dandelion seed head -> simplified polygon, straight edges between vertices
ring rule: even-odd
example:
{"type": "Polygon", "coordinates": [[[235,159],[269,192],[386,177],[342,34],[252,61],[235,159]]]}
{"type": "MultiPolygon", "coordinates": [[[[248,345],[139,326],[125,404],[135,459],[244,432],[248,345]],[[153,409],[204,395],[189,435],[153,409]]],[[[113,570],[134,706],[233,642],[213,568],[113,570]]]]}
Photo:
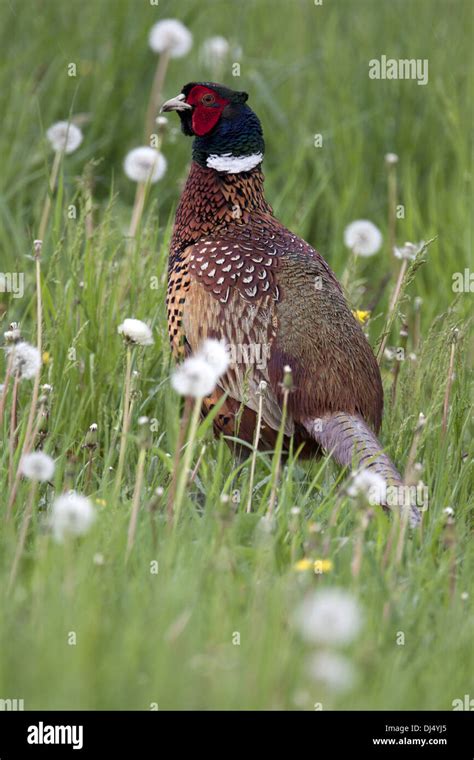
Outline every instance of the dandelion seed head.
{"type": "Polygon", "coordinates": [[[12,359],[12,374],[18,373],[20,379],[32,379],[39,373],[41,366],[41,357],[37,348],[24,341],[22,341],[7,348],[7,353],[12,359]]]}
{"type": "Polygon", "coordinates": [[[188,396],[196,398],[200,398],[210,395],[216,386],[217,376],[215,369],[203,358],[199,356],[195,356],[187,358],[174,372],[171,379],[172,386],[177,393],[184,396],[188,396]]]}
{"type": "Polygon", "coordinates": [[[191,49],[193,42],[193,38],[191,32],[178,19],[165,19],[156,23],[151,29],[149,35],[149,45],[153,52],[158,53],[169,51],[170,57],[175,58],[184,57],[191,49]]]}
{"type": "Polygon", "coordinates": [[[399,160],[399,158],[397,154],[389,152],[385,156],[385,161],[388,166],[392,166],[397,164],[399,160]]]}
{"type": "Polygon", "coordinates": [[[205,360],[214,370],[218,378],[226,372],[229,365],[229,352],[225,341],[221,341],[213,339],[206,339],[201,345],[197,354],[197,355],[205,360]]]}
{"type": "Polygon", "coordinates": [[[83,140],[83,135],[81,129],[74,124],[67,121],[59,121],[54,124],[47,130],[46,135],[55,152],[60,152],[64,151],[65,154],[71,154],[79,147],[83,140]]]}
{"type": "Polygon", "coordinates": [[[425,245],[425,241],[421,241],[418,243],[405,242],[404,246],[398,247],[394,247],[393,252],[396,258],[403,260],[414,260],[418,254],[422,250],[425,245]]]}
{"type": "Polygon", "coordinates": [[[354,685],[356,678],[356,672],[354,666],[347,657],[333,652],[321,652],[313,655],[309,660],[308,667],[308,671],[311,677],[317,682],[325,686],[331,691],[339,693],[349,690],[354,685]]]}
{"type": "Polygon", "coordinates": [[[360,496],[364,497],[370,505],[379,505],[385,502],[386,498],[386,491],[387,485],[385,479],[380,475],[368,469],[362,469],[352,473],[352,479],[347,489],[348,495],[352,498],[356,498],[360,496]]]}
{"type": "Polygon", "coordinates": [[[50,456],[43,452],[37,451],[25,455],[21,458],[19,468],[22,475],[31,480],[43,482],[49,481],[54,474],[55,466],[54,460],[50,456]]]}
{"type": "Polygon", "coordinates": [[[122,335],[125,341],[132,344],[141,346],[152,345],[154,341],[151,330],[143,321],[132,318],[127,318],[117,328],[118,333],[122,335]]]}
{"type": "Polygon", "coordinates": [[[383,238],[379,229],[370,220],[356,220],[348,225],[345,229],[344,234],[344,242],[347,248],[351,249],[355,255],[366,257],[372,256],[378,252],[383,242],[383,238]]]}
{"type": "Polygon", "coordinates": [[[217,35],[209,38],[204,41],[201,47],[200,54],[203,64],[210,69],[223,64],[226,60],[230,52],[230,43],[225,37],[217,35]]]}
{"type": "Polygon", "coordinates": [[[293,620],[295,626],[303,638],[310,643],[335,646],[348,644],[356,637],[362,627],[362,613],[356,598],[346,591],[336,588],[317,590],[303,600],[297,608],[293,620]]]}
{"type": "Polygon", "coordinates": [[[87,533],[92,525],[96,517],[96,513],[91,502],[88,498],[73,491],[59,497],[54,501],[51,514],[51,525],[54,537],[59,543],[69,536],[81,536],[87,533]]]}
{"type": "Polygon", "coordinates": [[[153,184],[160,180],[166,172],[167,167],[167,163],[162,153],[149,146],[143,146],[131,150],[126,156],[124,162],[124,171],[128,178],[136,182],[144,183],[149,182],[153,184]]]}
{"type": "Polygon", "coordinates": [[[11,344],[12,343],[18,343],[21,339],[21,335],[20,324],[16,322],[12,322],[9,326],[8,330],[4,332],[4,337],[6,342],[11,344]]]}
{"type": "Polygon", "coordinates": [[[395,359],[396,355],[396,349],[391,347],[386,347],[384,350],[384,356],[387,360],[392,361],[395,359]]]}

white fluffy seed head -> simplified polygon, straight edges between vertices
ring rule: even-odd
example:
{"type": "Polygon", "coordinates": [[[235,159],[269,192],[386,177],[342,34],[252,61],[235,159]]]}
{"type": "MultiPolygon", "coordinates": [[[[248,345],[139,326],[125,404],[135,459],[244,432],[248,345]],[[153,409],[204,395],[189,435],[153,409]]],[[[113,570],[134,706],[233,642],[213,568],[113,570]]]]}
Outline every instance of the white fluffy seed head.
{"type": "Polygon", "coordinates": [[[394,153],[388,153],[386,154],[385,155],[385,161],[388,166],[392,166],[397,164],[399,159],[398,155],[394,153]]]}
{"type": "Polygon", "coordinates": [[[117,327],[117,332],[123,336],[126,342],[141,346],[152,345],[154,342],[150,328],[145,323],[140,320],[132,318],[127,318],[117,327]]]}
{"type": "Polygon", "coordinates": [[[421,241],[418,243],[405,242],[404,246],[398,247],[394,247],[393,250],[395,257],[399,259],[414,260],[419,252],[424,248],[425,242],[421,241]]]}
{"type": "Polygon", "coordinates": [[[39,451],[26,454],[21,458],[19,467],[21,474],[31,480],[43,482],[47,482],[53,477],[55,467],[54,460],[48,455],[43,452],[39,451]]]}
{"type": "Polygon", "coordinates": [[[41,367],[41,358],[40,353],[37,348],[24,341],[22,341],[7,348],[7,353],[12,359],[11,371],[13,375],[18,373],[20,379],[32,379],[37,375],[41,367]]]}
{"type": "Polygon", "coordinates": [[[308,665],[308,670],[311,677],[320,684],[326,687],[331,691],[338,693],[349,690],[353,686],[356,679],[356,673],[354,667],[348,658],[337,653],[326,651],[314,654],[310,659],[308,665]]]}
{"type": "Polygon", "coordinates": [[[86,497],[71,491],[70,493],[60,496],[54,501],[51,514],[51,525],[54,537],[59,543],[69,536],[81,536],[88,532],[95,519],[96,515],[94,508],[90,500],[86,497]]]}
{"type": "Polygon", "coordinates": [[[168,51],[171,58],[178,58],[183,57],[191,50],[193,39],[191,32],[178,19],[165,19],[156,23],[151,29],[149,35],[149,44],[154,53],[161,53],[168,51]]]}
{"type": "Polygon", "coordinates": [[[199,357],[204,359],[213,369],[217,377],[221,377],[227,370],[230,361],[228,348],[225,341],[220,341],[213,339],[206,339],[201,345],[197,354],[199,357]]]}
{"type": "Polygon", "coordinates": [[[173,389],[181,395],[189,397],[200,398],[207,396],[214,390],[218,378],[215,369],[203,358],[199,356],[187,358],[174,372],[171,379],[173,389]]]}
{"type": "Polygon", "coordinates": [[[230,51],[230,45],[228,40],[222,36],[217,35],[209,38],[204,41],[201,47],[200,54],[203,64],[211,69],[224,63],[229,55],[230,51]]]}
{"type": "Polygon", "coordinates": [[[21,339],[21,331],[18,323],[11,323],[9,328],[10,329],[4,332],[4,336],[6,343],[18,343],[21,339]]]}
{"type": "Polygon", "coordinates": [[[136,182],[144,183],[146,182],[155,183],[163,177],[167,168],[167,162],[163,155],[154,148],[147,146],[143,146],[131,150],[126,156],[124,162],[124,171],[128,178],[136,182]]]}
{"type": "Polygon", "coordinates": [[[344,242],[347,248],[351,249],[356,255],[366,257],[371,256],[378,252],[382,244],[383,240],[381,232],[373,223],[368,220],[356,220],[348,225],[345,229],[344,234],[344,242]]]}
{"type": "Polygon", "coordinates": [[[363,469],[352,473],[352,479],[347,489],[347,493],[352,498],[356,498],[360,496],[367,500],[369,504],[373,506],[385,503],[386,499],[387,484],[384,478],[380,475],[368,469],[363,469]]]}
{"type": "Polygon", "coordinates": [[[55,152],[63,152],[69,155],[79,147],[83,140],[83,135],[81,129],[74,124],[67,121],[59,121],[54,124],[47,130],[46,135],[55,152]]]}
{"type": "Polygon", "coordinates": [[[335,646],[349,644],[357,635],[362,625],[362,614],[357,600],[350,594],[342,589],[334,588],[315,591],[300,603],[294,615],[294,624],[303,638],[310,643],[335,646]]]}

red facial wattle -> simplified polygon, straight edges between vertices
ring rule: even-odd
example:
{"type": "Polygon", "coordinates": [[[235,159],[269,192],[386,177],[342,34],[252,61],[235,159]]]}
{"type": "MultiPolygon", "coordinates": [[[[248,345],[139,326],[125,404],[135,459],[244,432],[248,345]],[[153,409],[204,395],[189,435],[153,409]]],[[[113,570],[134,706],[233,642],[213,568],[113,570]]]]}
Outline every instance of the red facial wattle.
{"type": "Polygon", "coordinates": [[[224,109],[231,102],[226,99],[219,96],[218,93],[211,89],[201,85],[197,85],[191,91],[187,97],[186,102],[193,106],[192,121],[192,128],[195,135],[202,136],[206,134],[216,125],[220,118],[224,109]]]}

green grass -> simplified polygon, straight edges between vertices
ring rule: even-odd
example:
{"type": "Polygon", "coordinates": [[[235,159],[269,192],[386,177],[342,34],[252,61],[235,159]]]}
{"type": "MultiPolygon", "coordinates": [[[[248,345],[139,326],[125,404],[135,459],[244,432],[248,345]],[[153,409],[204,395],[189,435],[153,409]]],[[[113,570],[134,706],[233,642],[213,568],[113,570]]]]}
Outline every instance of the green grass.
{"type": "MultiPolygon", "coordinates": [[[[178,4],[160,0],[159,6],[129,0],[1,1],[0,271],[25,273],[25,297],[0,294],[0,327],[19,320],[26,339],[36,342],[36,301],[32,241],[37,235],[52,160],[43,133],[53,121],[85,113],[83,145],[65,159],[41,258],[44,340],[50,361],[42,368],[42,382],[52,384],[44,449],[56,459],[54,486],[41,486],[18,578],[11,594],[5,591],[30,484],[21,482],[13,521],[3,525],[0,537],[0,699],[24,698],[26,707],[111,709],[224,708],[314,709],[315,702],[337,709],[450,709],[453,700],[473,691],[473,599],[461,597],[472,587],[472,445],[468,333],[472,294],[452,292],[452,275],[469,266],[471,193],[468,94],[472,23],[472,3],[422,0],[310,2],[240,2],[184,0],[178,4]],[[284,465],[273,532],[262,529],[273,459],[259,455],[252,514],[244,514],[250,463],[235,463],[225,442],[213,440],[206,422],[198,433],[208,447],[173,534],[166,528],[165,507],[179,422],[179,398],[170,390],[171,363],[164,308],[168,241],[180,186],[189,165],[191,142],[172,132],[162,147],[169,164],[166,177],[152,188],[135,250],[124,241],[136,189],[121,171],[125,152],[143,142],[143,123],[156,60],[147,46],[148,29],[157,18],[179,16],[196,38],[191,54],[170,64],[164,96],[174,96],[185,82],[210,77],[199,63],[198,44],[210,34],[224,34],[242,46],[241,76],[225,82],[246,91],[264,126],[266,191],[279,219],[321,251],[340,277],[347,262],[342,230],[352,219],[369,218],[387,233],[386,151],[398,153],[399,194],[406,216],[397,223],[397,242],[435,238],[400,307],[410,326],[408,350],[413,350],[414,298],[421,295],[421,342],[414,360],[402,362],[395,406],[390,403],[391,364],[383,363],[386,404],[382,441],[403,471],[420,411],[428,417],[416,450],[431,502],[421,536],[408,538],[401,563],[384,559],[393,523],[377,512],[364,535],[361,573],[354,578],[351,567],[361,514],[342,493],[342,475],[327,461],[301,463],[294,453],[284,465]],[[307,671],[308,649],[291,623],[294,608],[309,590],[334,586],[353,592],[364,611],[364,629],[347,651],[359,675],[353,689],[337,695],[312,682],[307,671]],[[124,349],[116,327],[128,315],[143,319],[153,326],[155,345],[135,352],[134,407],[120,498],[112,499],[123,397],[124,349]],[[86,537],[71,545],[55,545],[45,529],[46,515],[55,494],[72,487],[97,501],[98,520],[86,537]],[[147,461],[136,542],[127,567],[124,555],[138,457],[137,418],[145,414],[156,421],[147,461]],[[382,56],[429,59],[429,83],[369,80],[368,60],[382,56]],[[452,328],[460,329],[446,436],[441,429],[452,328]],[[95,234],[85,239],[83,177],[87,165],[94,176],[95,234]],[[320,558],[327,540],[333,569],[323,576],[294,571],[300,557],[320,558]],[[98,423],[98,444],[88,485],[84,437],[91,422],[98,423]],[[166,489],[153,514],[148,508],[157,486],[166,489]],[[222,503],[220,494],[240,491],[240,503],[222,503]],[[341,507],[336,526],[328,524],[337,501],[341,507]],[[313,147],[314,133],[323,134],[323,149],[313,147]],[[455,510],[453,526],[442,511],[449,505],[455,510]],[[66,76],[70,62],[77,63],[77,78],[66,76]],[[67,218],[70,204],[77,205],[77,219],[67,218]],[[76,634],[76,646],[67,644],[70,631],[76,634]],[[397,645],[398,632],[405,633],[405,645],[397,645]]],[[[385,274],[393,275],[369,323],[374,345],[383,327],[397,266],[385,249],[359,264],[356,308],[370,305],[385,274]]],[[[10,395],[0,449],[1,523],[8,499],[10,395]]],[[[17,466],[31,399],[32,381],[24,381],[19,394],[17,466]]],[[[397,346],[401,321],[397,318],[389,343],[397,346]]]]}

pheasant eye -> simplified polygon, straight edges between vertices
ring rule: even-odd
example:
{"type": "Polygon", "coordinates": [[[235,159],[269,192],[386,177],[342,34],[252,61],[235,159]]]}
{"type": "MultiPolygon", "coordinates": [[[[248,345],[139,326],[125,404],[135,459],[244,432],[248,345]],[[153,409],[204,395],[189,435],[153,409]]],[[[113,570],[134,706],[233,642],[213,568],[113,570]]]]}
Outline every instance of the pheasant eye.
{"type": "Polygon", "coordinates": [[[215,102],[215,98],[213,94],[209,93],[207,93],[202,97],[201,102],[202,104],[207,106],[211,105],[215,102]]]}

